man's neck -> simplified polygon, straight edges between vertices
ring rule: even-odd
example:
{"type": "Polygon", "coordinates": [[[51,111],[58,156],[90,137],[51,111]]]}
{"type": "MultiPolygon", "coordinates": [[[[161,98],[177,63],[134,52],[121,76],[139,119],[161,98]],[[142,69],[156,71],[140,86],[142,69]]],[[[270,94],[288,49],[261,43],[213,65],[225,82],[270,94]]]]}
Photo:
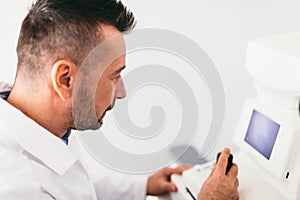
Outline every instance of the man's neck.
{"type": "Polygon", "coordinates": [[[19,88],[18,86],[14,86],[7,100],[9,104],[10,104],[25,114],[25,115],[33,120],[41,126],[46,129],[53,134],[60,138],[65,134],[68,128],[63,122],[62,124],[61,116],[59,112],[55,112],[56,109],[53,107],[53,103],[46,100],[49,99],[51,102],[51,98],[46,97],[50,94],[38,94],[34,92],[28,92],[28,89],[24,90],[24,88],[19,88]]]}

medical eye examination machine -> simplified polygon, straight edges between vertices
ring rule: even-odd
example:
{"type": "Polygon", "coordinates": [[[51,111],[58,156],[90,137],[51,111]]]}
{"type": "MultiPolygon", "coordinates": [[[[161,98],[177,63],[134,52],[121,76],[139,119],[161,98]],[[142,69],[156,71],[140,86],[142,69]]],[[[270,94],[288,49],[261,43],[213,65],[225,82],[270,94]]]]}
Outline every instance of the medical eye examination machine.
{"type": "MultiPolygon", "coordinates": [[[[249,42],[246,62],[246,67],[248,71],[254,79],[254,87],[256,91],[256,96],[246,102],[237,125],[233,141],[237,148],[234,152],[234,161],[239,165],[239,191],[241,200],[252,200],[256,199],[273,200],[281,199],[294,200],[300,200],[300,119],[299,115],[300,85],[300,33],[289,34],[274,36],[251,41],[249,42]]],[[[184,172],[182,176],[173,175],[172,180],[178,187],[179,192],[170,194],[173,200],[192,199],[196,199],[202,184],[210,173],[211,169],[212,163],[205,164],[196,166],[188,171],[184,172]]]]}

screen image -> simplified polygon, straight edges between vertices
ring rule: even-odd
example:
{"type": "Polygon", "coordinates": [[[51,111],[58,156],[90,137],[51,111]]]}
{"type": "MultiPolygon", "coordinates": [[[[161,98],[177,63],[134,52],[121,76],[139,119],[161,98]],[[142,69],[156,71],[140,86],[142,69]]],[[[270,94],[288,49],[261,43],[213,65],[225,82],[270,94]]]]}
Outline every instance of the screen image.
{"type": "Polygon", "coordinates": [[[253,110],[253,111],[249,126],[244,140],[255,149],[262,154],[265,158],[270,159],[271,154],[278,134],[280,127],[280,125],[264,115],[260,113],[255,110],[253,110]]]}

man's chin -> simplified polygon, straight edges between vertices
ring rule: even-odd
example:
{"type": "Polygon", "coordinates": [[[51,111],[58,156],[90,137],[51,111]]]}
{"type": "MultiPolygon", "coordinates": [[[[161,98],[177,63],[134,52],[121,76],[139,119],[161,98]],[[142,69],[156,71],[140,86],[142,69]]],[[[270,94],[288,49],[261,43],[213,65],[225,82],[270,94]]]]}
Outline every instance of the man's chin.
{"type": "Polygon", "coordinates": [[[97,130],[101,128],[102,124],[97,125],[99,126],[95,126],[88,128],[91,130],[97,130]]]}
{"type": "Polygon", "coordinates": [[[90,124],[92,125],[88,128],[86,128],[92,130],[96,130],[100,129],[103,123],[102,120],[100,121],[96,122],[98,123],[90,124]]]}
{"type": "Polygon", "coordinates": [[[83,124],[77,125],[74,127],[74,130],[84,131],[87,130],[96,130],[100,129],[103,124],[103,123],[102,119],[101,121],[98,122],[98,121],[91,124],[85,124],[87,123],[83,124]]]}

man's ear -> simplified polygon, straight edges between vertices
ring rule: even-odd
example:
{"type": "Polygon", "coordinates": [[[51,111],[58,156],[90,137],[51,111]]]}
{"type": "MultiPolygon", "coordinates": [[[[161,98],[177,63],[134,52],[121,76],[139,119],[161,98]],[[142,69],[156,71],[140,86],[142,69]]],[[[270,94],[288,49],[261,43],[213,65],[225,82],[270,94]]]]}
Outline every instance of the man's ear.
{"type": "Polygon", "coordinates": [[[55,91],[61,99],[65,100],[71,97],[74,83],[78,68],[74,63],[68,60],[59,60],[53,64],[51,71],[51,80],[53,87],[55,91]]]}

